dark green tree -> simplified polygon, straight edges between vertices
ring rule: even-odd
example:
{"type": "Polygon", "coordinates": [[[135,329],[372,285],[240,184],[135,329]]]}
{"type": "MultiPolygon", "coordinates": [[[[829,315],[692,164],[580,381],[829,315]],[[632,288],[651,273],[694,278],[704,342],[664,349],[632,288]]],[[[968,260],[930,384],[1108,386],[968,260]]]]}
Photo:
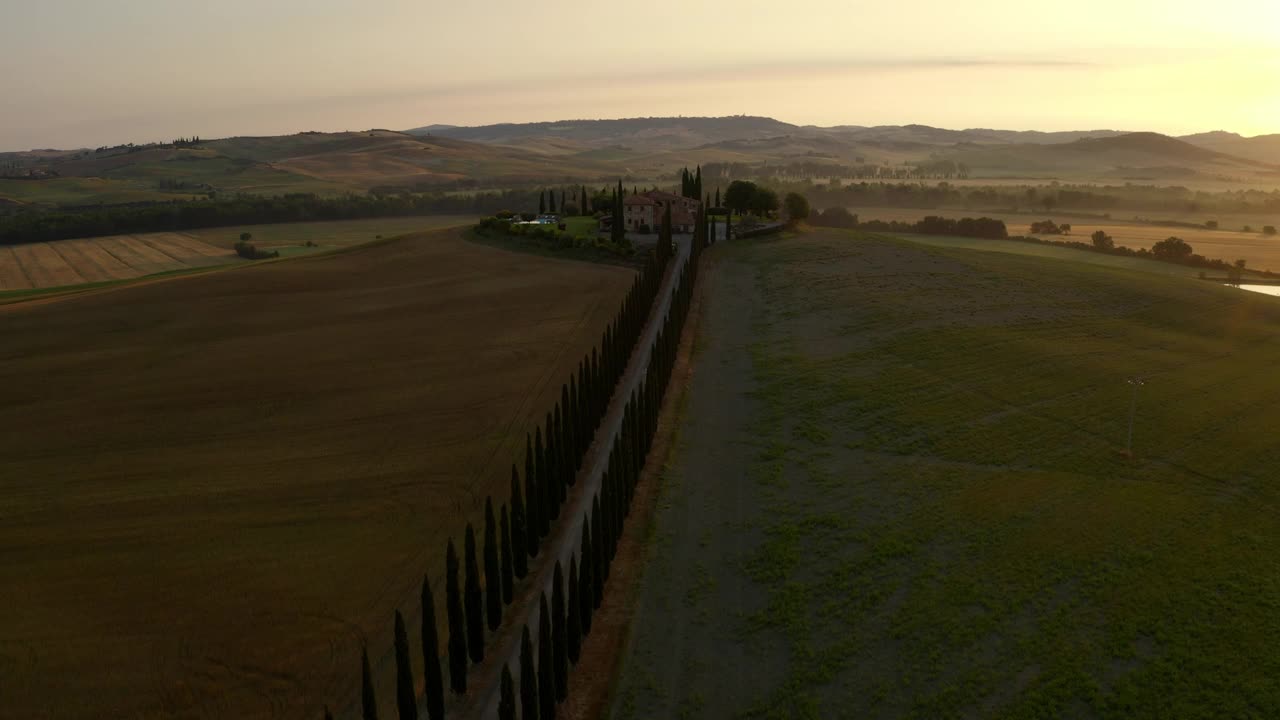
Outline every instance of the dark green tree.
{"type": "Polygon", "coordinates": [[[582,559],[581,569],[579,579],[579,590],[580,594],[579,603],[582,633],[584,636],[590,632],[592,615],[595,607],[593,578],[594,554],[592,549],[590,527],[591,527],[590,516],[584,518],[581,536],[579,555],[582,559]]]}
{"type": "Polygon", "coordinates": [[[484,620],[479,566],[477,556],[475,533],[472,524],[468,523],[464,538],[464,599],[468,649],[471,660],[477,663],[484,659],[484,620]]]}
{"type": "Polygon", "coordinates": [[[486,498],[484,541],[484,588],[486,616],[490,631],[496,630],[500,623],[502,614],[501,577],[496,525],[491,498],[486,498]]]}
{"type": "Polygon", "coordinates": [[[367,646],[362,651],[362,720],[377,720],[378,716],[376,695],[374,690],[370,665],[368,657],[367,646]]]}
{"type": "Polygon", "coordinates": [[[428,578],[424,575],[421,597],[422,617],[422,649],[424,660],[424,692],[429,720],[444,720],[444,700],[442,668],[440,663],[438,633],[433,595],[428,578]]]}
{"type": "Polygon", "coordinates": [[[450,681],[452,691],[458,694],[465,693],[467,685],[467,674],[468,664],[465,619],[462,598],[458,582],[459,562],[454,544],[451,539],[448,544],[446,559],[446,580],[447,618],[449,629],[448,650],[450,669],[450,681]]]}
{"type": "Polygon", "coordinates": [[[560,562],[557,561],[554,569],[551,606],[552,620],[554,675],[557,701],[563,702],[567,697],[568,665],[566,608],[564,578],[560,562]]]}
{"type": "Polygon", "coordinates": [[[703,196],[702,185],[702,175],[700,165],[696,166],[696,172],[693,180],[691,198],[695,200],[699,199],[703,196]]]}
{"type": "Polygon", "coordinates": [[[417,703],[410,658],[410,651],[404,619],[400,611],[396,609],[394,627],[394,642],[396,665],[396,685],[398,714],[400,720],[417,720],[417,703]]]}
{"type": "MultiPolygon", "coordinates": [[[[546,451],[543,444],[541,426],[535,430],[535,441],[534,450],[536,483],[539,493],[539,537],[545,536],[549,531],[552,515],[550,509],[549,497],[555,492],[550,487],[549,471],[546,451]]],[[[546,425],[550,428],[550,414],[546,425]]],[[[533,505],[533,500],[529,500],[529,504],[533,505]]]]}
{"type": "Polygon", "coordinates": [[[525,465],[525,483],[526,541],[526,550],[530,558],[536,557],[542,533],[541,529],[542,525],[540,495],[537,480],[540,470],[535,464],[535,456],[529,435],[527,434],[525,465]]]}
{"type": "Polygon", "coordinates": [[[510,604],[513,598],[514,582],[514,571],[513,558],[514,554],[511,542],[512,537],[508,515],[507,507],[503,505],[500,512],[500,535],[499,540],[501,555],[501,572],[502,600],[504,604],[510,604]]]}
{"type": "Polygon", "coordinates": [[[575,664],[579,662],[582,639],[582,632],[579,577],[576,556],[571,555],[568,588],[566,616],[566,628],[567,650],[568,660],[575,664]]]}
{"type": "Polygon", "coordinates": [[[731,210],[743,214],[752,209],[758,188],[755,184],[749,181],[735,180],[729,185],[724,197],[724,205],[731,210]]]}
{"type": "Polygon", "coordinates": [[[714,207],[720,207],[720,191],[719,187],[716,188],[714,207]]]}
{"type": "Polygon", "coordinates": [[[591,524],[592,522],[591,532],[593,556],[594,561],[592,571],[593,597],[593,609],[599,609],[603,596],[603,587],[606,574],[605,548],[606,542],[602,534],[602,524],[600,498],[598,494],[593,498],[591,524]]]}
{"type": "Polygon", "coordinates": [[[499,716],[499,720],[516,720],[516,713],[514,691],[512,677],[508,666],[504,665],[501,677],[500,686],[500,695],[498,712],[499,716]]]}
{"type": "Polygon", "coordinates": [[[520,677],[521,715],[522,720],[537,720],[539,711],[537,671],[534,665],[531,638],[529,629],[526,624],[523,630],[521,644],[520,677]]]}
{"type": "Polygon", "coordinates": [[[523,578],[527,574],[528,566],[528,556],[526,546],[528,538],[524,500],[521,491],[520,479],[514,462],[512,466],[511,491],[511,541],[510,545],[513,556],[513,570],[516,577],[523,578]]]}
{"type": "Polygon", "coordinates": [[[539,679],[538,694],[540,705],[539,716],[541,720],[549,720],[555,717],[556,709],[556,690],[553,669],[552,633],[546,594],[542,593],[540,601],[540,610],[538,674],[539,679]]]}
{"type": "Polygon", "coordinates": [[[810,205],[808,201],[804,196],[794,192],[785,195],[784,206],[790,221],[794,223],[807,219],[810,214],[810,205]]]}
{"type": "Polygon", "coordinates": [[[548,192],[549,195],[548,212],[552,214],[556,214],[556,194],[554,188],[548,192]]]}
{"type": "Polygon", "coordinates": [[[324,716],[325,720],[333,720],[332,714],[327,705],[324,708],[324,716]]]}

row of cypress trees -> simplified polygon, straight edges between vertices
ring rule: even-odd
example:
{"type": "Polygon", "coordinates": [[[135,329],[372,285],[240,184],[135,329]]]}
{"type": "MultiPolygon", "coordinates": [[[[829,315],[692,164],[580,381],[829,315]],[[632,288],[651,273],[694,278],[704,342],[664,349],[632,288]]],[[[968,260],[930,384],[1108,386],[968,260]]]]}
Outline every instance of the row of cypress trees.
{"type": "MultiPolygon", "coordinates": [[[[482,555],[478,555],[476,532],[471,522],[466,526],[461,560],[452,539],[447,543],[445,576],[449,689],[458,694],[466,693],[469,664],[484,660],[486,624],[490,633],[500,627],[503,611],[513,600],[516,581],[529,574],[529,560],[538,556],[542,539],[550,533],[642,331],[672,255],[669,239],[649,256],[597,347],[579,363],[578,369],[562,387],[560,400],[526,441],[524,481],[513,463],[509,502],[495,515],[492,498],[486,498],[482,555]]],[[[424,577],[421,594],[424,689],[429,720],[444,719],[444,672],[440,662],[435,600],[428,578],[424,577]]],[[[603,580],[590,580],[604,561],[585,551],[594,568],[578,570],[575,557],[571,562],[567,602],[562,569],[557,561],[550,611],[543,596],[543,618],[550,614],[565,624],[571,608],[579,619],[583,618],[581,584],[590,589],[591,610],[599,606],[603,580]]],[[[402,614],[395,612],[396,697],[399,720],[418,720],[408,638],[402,614]]],[[[551,640],[539,643],[539,651],[552,652],[551,660],[542,664],[558,689],[567,681],[567,664],[554,665],[561,655],[576,662],[583,628],[554,630],[548,622],[542,623],[551,640]],[[576,638],[569,654],[569,637],[576,638]]],[[[366,649],[362,654],[362,718],[377,720],[377,703],[366,649]]],[[[628,429],[636,399],[634,395],[626,408],[623,434],[636,432],[628,429]]],[[[563,700],[563,693],[543,692],[541,697],[552,700],[551,718],[557,698],[563,700]]],[[[509,670],[504,667],[503,692],[512,688],[509,670]]],[[[620,181],[614,198],[619,207],[623,196],[620,181]]],[[[589,533],[584,526],[582,541],[589,551],[589,533]]],[[[611,452],[610,468],[618,461],[611,452]]],[[[527,679],[521,674],[522,694],[527,679]]],[[[617,537],[610,544],[610,560],[617,537]]],[[[614,497],[605,489],[607,503],[614,497]]]]}
{"type": "MultiPolygon", "coordinates": [[[[578,200],[579,204],[579,215],[590,215],[590,208],[587,190],[585,186],[581,186],[570,194],[563,189],[559,190],[559,212],[563,214],[570,201],[578,200]]],[[[557,204],[556,189],[550,190],[541,190],[539,194],[539,214],[550,213],[557,214],[557,204]]]]}
{"type": "MultiPolygon", "coordinates": [[[[657,430],[659,411],[674,367],[679,341],[690,308],[697,271],[697,258],[702,245],[695,243],[690,260],[684,265],[669,312],[651,350],[650,362],[643,383],[633,392],[625,408],[622,429],[615,438],[599,493],[593,499],[591,509],[583,519],[579,552],[570,556],[567,583],[559,561],[555,564],[550,604],[545,591],[541,597],[538,627],[537,658],[535,662],[531,629],[526,625],[522,636],[520,660],[519,715],[514,683],[509,668],[503,669],[499,710],[499,720],[555,720],[559,704],[567,698],[570,666],[579,663],[583,643],[591,630],[594,613],[601,605],[604,589],[645,460],[657,430]]],[[[706,237],[706,223],[700,223],[704,244],[706,237]]]]}

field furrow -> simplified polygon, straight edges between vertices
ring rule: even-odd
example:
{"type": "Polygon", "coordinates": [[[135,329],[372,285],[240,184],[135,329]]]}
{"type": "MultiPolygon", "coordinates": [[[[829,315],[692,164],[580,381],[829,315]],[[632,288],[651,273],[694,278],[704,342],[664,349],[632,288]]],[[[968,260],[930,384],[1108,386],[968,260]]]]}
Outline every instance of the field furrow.
{"type": "Polygon", "coordinates": [[[127,238],[137,245],[139,252],[145,255],[154,262],[169,265],[169,269],[178,269],[192,266],[181,256],[186,256],[187,252],[181,251],[175,252],[175,248],[167,243],[158,241],[154,235],[132,235],[127,238]]]}
{"type": "Polygon", "coordinates": [[[46,243],[32,243],[14,246],[15,253],[31,280],[34,287],[42,288],[57,287],[84,283],[85,279],[77,272],[51,247],[46,243]]]}
{"type": "Polygon", "coordinates": [[[80,240],[60,241],[61,243],[71,247],[89,262],[94,264],[111,280],[118,280],[138,277],[138,272],[119,258],[108,251],[99,240],[93,239],[80,240]]]}
{"type": "Polygon", "coordinates": [[[7,290],[16,290],[31,289],[33,285],[17,256],[13,246],[0,246],[0,291],[7,290]]]}
{"type": "Polygon", "coordinates": [[[102,265],[97,258],[85,254],[83,246],[75,241],[56,241],[49,244],[61,257],[83,277],[86,282],[98,282],[116,279],[107,268],[102,265]]]}

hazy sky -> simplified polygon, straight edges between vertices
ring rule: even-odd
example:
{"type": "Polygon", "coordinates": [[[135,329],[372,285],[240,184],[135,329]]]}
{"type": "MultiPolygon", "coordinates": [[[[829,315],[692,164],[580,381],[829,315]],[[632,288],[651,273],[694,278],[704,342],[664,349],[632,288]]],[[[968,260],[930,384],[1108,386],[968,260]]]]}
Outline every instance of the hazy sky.
{"type": "Polygon", "coordinates": [[[802,124],[899,124],[1026,129],[1149,129],[1176,134],[1226,128],[1249,135],[1280,132],[1280,0],[1074,0],[1068,4],[1004,0],[740,0],[714,3],[692,0],[593,3],[574,0],[4,0],[0,15],[0,149],[89,146],[195,135],[276,134],[303,131],[636,116],[755,114],[802,124]]]}

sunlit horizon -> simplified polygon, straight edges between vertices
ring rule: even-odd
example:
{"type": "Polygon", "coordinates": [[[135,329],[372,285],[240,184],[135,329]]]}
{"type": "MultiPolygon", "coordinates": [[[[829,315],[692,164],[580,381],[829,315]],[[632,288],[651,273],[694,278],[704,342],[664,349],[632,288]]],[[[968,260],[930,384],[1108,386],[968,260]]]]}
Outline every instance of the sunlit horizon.
{"type": "Polygon", "coordinates": [[[177,7],[155,0],[132,0],[107,8],[82,0],[56,0],[14,9],[0,36],[6,48],[0,67],[11,111],[0,115],[0,150],[88,147],[198,135],[206,138],[382,128],[401,130],[433,124],[467,125],[632,117],[759,115],[799,125],[922,125],[958,129],[1154,131],[1174,135],[1223,130],[1249,136],[1280,133],[1280,65],[1267,35],[1280,25],[1280,8],[1264,0],[1226,0],[1211,7],[1175,8],[1147,0],[1122,5],[1086,0],[1067,13],[1033,10],[1005,0],[979,0],[960,8],[924,0],[881,6],[808,0],[782,7],[750,4],[733,13],[661,0],[646,5],[646,14],[680,18],[652,33],[636,33],[626,8],[587,8],[562,0],[528,7],[504,0],[477,7],[429,8],[402,0],[381,3],[376,12],[332,0],[281,0],[266,7],[244,0],[229,0],[214,7],[177,7]]]}

